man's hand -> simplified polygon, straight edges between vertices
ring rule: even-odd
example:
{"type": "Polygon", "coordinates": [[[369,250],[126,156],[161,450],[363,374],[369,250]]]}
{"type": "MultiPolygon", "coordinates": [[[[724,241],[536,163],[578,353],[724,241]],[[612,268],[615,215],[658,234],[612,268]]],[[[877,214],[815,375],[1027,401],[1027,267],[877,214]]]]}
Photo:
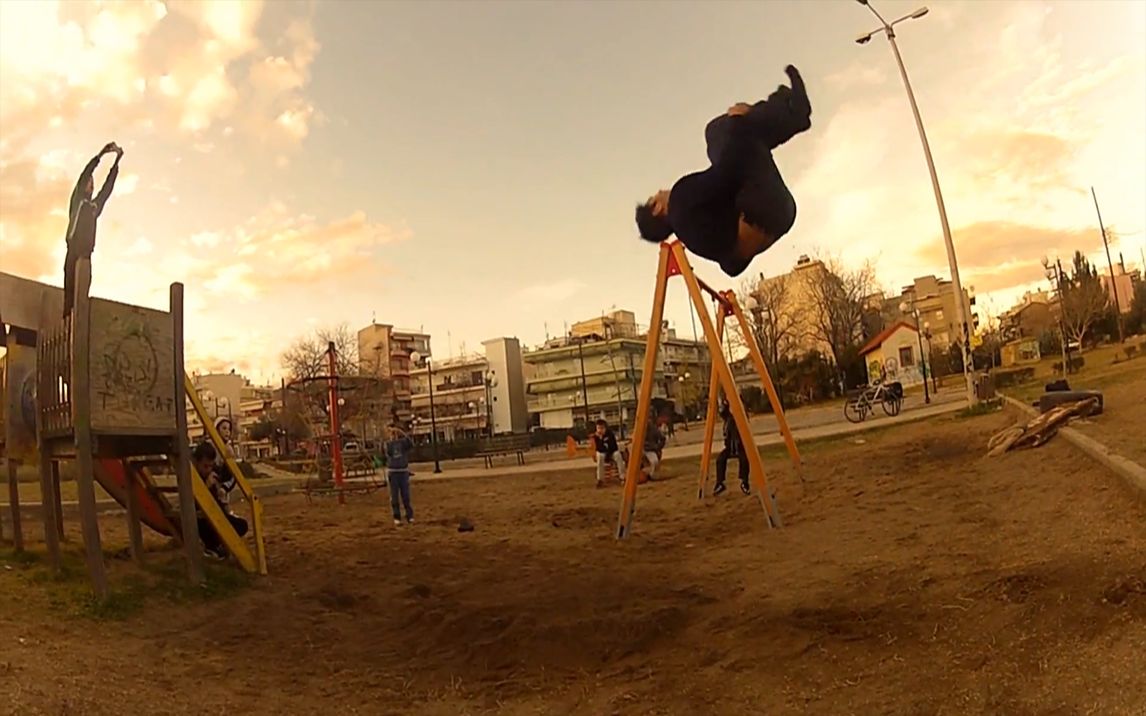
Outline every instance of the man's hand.
{"type": "Polygon", "coordinates": [[[743,102],[739,102],[729,108],[727,112],[728,116],[742,116],[748,113],[751,109],[751,105],[743,102]]]}

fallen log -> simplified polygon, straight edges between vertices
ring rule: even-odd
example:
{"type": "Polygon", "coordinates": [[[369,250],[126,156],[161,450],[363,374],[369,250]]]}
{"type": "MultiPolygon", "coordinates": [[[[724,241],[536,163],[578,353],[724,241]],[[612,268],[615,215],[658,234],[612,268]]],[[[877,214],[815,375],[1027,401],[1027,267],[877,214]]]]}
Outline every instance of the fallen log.
{"type": "Polygon", "coordinates": [[[1060,429],[1073,419],[1086,418],[1099,408],[1100,402],[1099,397],[1091,397],[1084,400],[1059,405],[1032,419],[1025,425],[1011,426],[995,434],[988,442],[988,456],[994,457],[1011,450],[1038,447],[1050,440],[1060,429]]]}

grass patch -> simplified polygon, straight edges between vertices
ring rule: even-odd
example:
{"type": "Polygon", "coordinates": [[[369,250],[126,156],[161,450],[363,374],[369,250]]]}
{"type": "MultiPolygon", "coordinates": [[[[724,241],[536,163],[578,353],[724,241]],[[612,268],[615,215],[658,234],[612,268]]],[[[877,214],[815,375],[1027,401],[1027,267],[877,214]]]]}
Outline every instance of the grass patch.
{"type": "Polygon", "coordinates": [[[989,400],[982,401],[974,405],[960,410],[955,415],[956,419],[965,419],[977,417],[994,413],[999,411],[1003,406],[1004,400],[1000,397],[989,400]]]}
{"type": "Polygon", "coordinates": [[[148,553],[148,561],[141,568],[131,564],[116,564],[115,560],[106,560],[111,588],[107,599],[99,600],[91,589],[82,552],[66,551],[61,554],[61,569],[55,573],[42,555],[31,552],[16,553],[9,551],[2,555],[3,564],[7,567],[5,579],[16,581],[20,585],[4,585],[5,591],[19,590],[26,592],[22,600],[44,603],[53,610],[70,616],[97,621],[124,621],[142,612],[149,603],[192,604],[229,598],[249,587],[253,581],[250,575],[229,564],[208,562],[204,564],[206,582],[201,585],[192,585],[188,579],[186,563],[181,553],[148,553]]]}

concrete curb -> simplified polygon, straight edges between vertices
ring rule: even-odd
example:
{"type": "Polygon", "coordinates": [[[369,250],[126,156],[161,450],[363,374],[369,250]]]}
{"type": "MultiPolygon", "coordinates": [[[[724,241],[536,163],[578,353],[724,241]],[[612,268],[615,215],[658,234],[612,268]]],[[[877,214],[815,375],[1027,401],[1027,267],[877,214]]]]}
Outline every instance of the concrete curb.
{"type": "MultiPolygon", "coordinates": [[[[1074,428],[1064,427],[1058,431],[1068,442],[1119,476],[1135,497],[1146,503],[1146,468],[1139,464],[1112,451],[1101,443],[1083,434],[1074,428]]],[[[1003,395],[1006,402],[1028,415],[1033,416],[1040,415],[1038,410],[1016,399],[1003,395]]]]}

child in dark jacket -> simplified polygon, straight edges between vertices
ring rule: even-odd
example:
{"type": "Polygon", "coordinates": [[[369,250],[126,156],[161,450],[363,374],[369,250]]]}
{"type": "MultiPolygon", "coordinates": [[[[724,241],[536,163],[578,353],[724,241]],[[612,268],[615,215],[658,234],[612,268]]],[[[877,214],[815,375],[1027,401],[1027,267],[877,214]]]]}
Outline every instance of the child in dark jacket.
{"type": "Polygon", "coordinates": [[[749,471],[749,465],[739,431],[730,411],[729,404],[725,400],[721,406],[721,415],[723,422],[724,447],[718,455],[716,461],[717,476],[713,494],[718,495],[726,490],[725,483],[728,459],[734,457],[738,460],[738,474],[741,485],[741,489],[744,494],[750,494],[749,471]]]}
{"type": "Polygon", "coordinates": [[[408,456],[413,447],[413,441],[400,427],[392,426],[388,430],[388,438],[385,447],[388,480],[394,524],[399,527],[402,523],[400,507],[404,507],[408,524],[414,524],[414,513],[411,505],[409,460],[408,456]]]}

